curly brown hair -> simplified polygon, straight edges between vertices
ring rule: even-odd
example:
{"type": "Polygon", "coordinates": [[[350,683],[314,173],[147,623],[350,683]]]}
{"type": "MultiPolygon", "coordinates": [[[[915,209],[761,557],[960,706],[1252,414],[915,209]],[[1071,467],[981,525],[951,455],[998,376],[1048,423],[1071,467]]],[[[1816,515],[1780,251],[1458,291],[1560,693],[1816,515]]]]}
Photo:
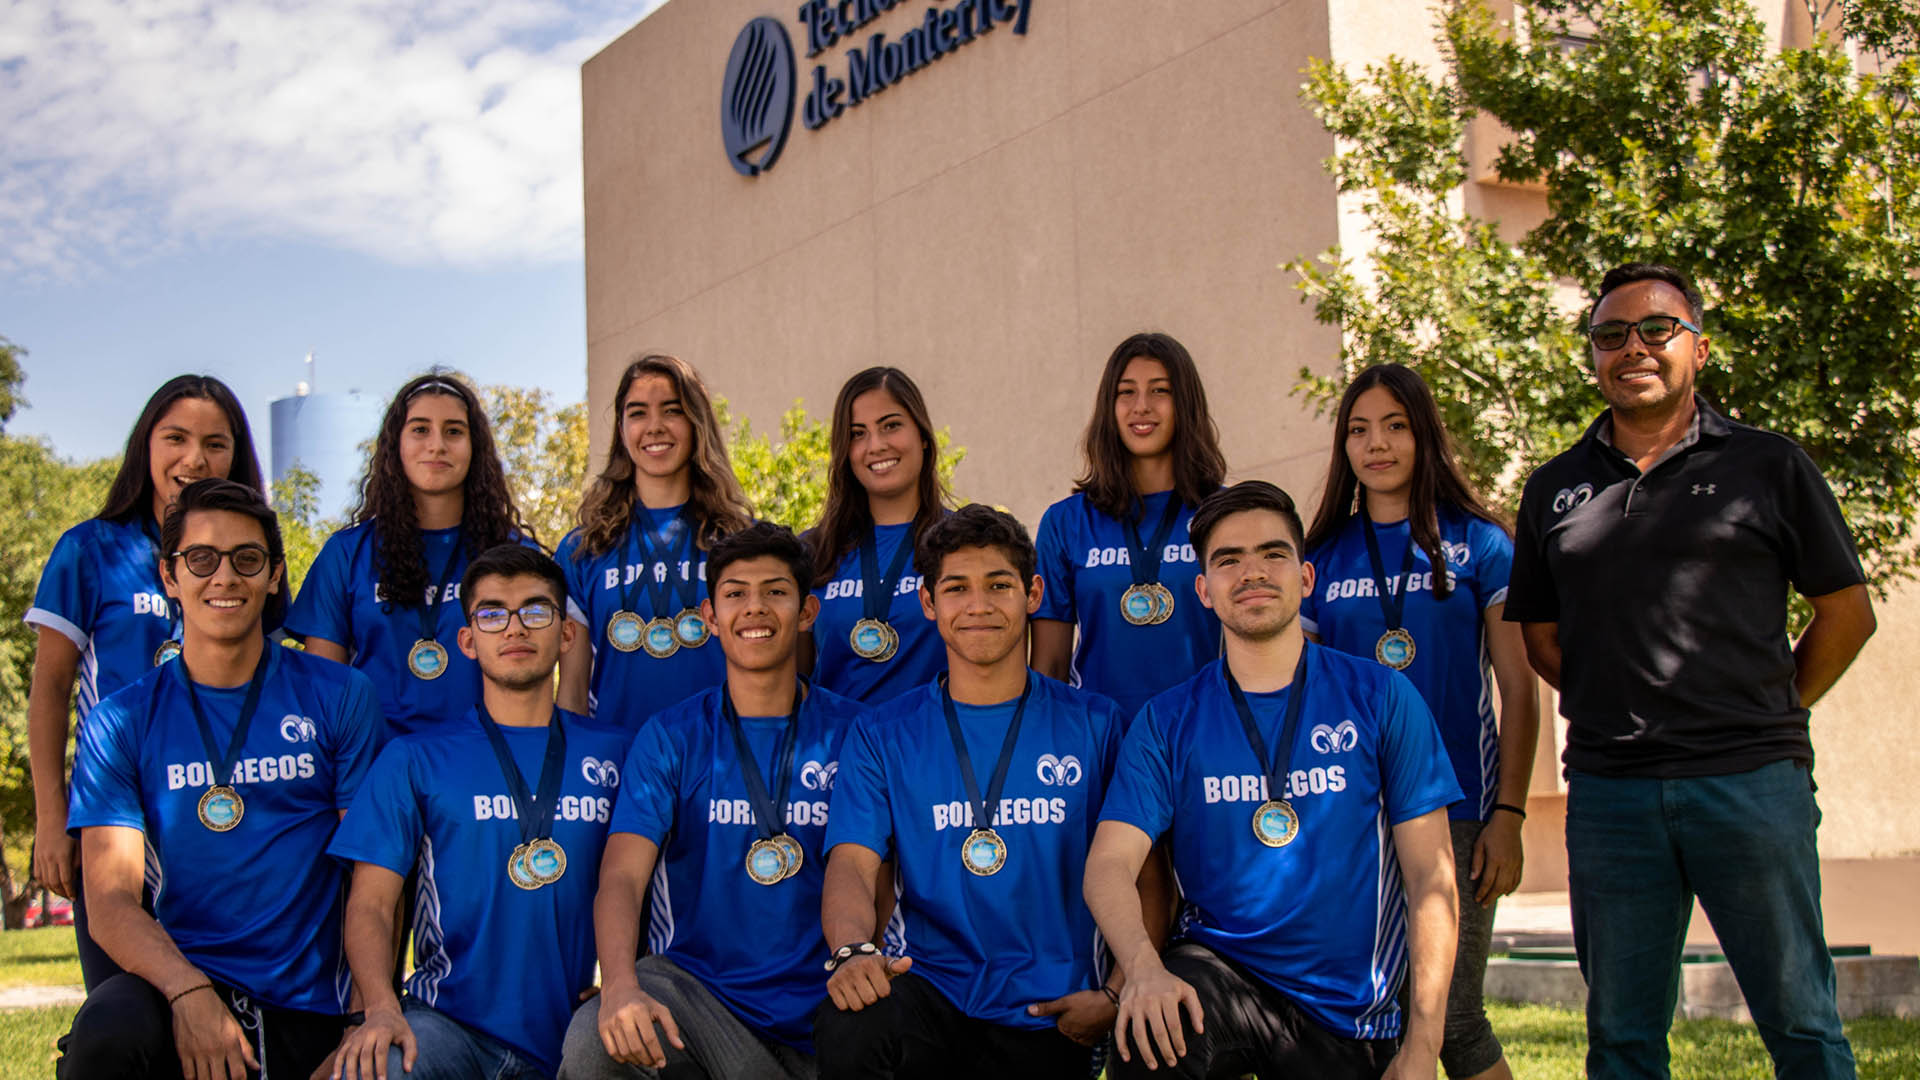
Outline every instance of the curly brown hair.
{"type": "Polygon", "coordinates": [[[397,604],[401,608],[421,607],[430,581],[410,483],[406,476],[398,447],[411,401],[423,393],[458,398],[467,412],[471,459],[463,487],[462,542],[470,559],[495,546],[522,537],[539,540],[517,508],[506,479],[485,409],[473,388],[457,373],[436,369],[409,381],[398,390],[386,411],[360,486],[360,497],[350,516],[353,524],[375,521],[377,564],[384,608],[397,604]]]}
{"type": "Polygon", "coordinates": [[[634,463],[624,443],[621,418],[629,390],[636,381],[647,376],[662,376],[673,386],[694,434],[694,447],[688,461],[690,488],[688,514],[696,524],[696,544],[705,551],[721,536],[748,526],[752,520],[752,508],[731,466],[727,448],[708,391],[694,367],[676,356],[649,353],[631,361],[622,374],[613,398],[613,416],[605,463],[586,491],[579,514],[580,543],[573,553],[576,559],[594,558],[611,550],[625,539],[637,497],[634,463]]]}

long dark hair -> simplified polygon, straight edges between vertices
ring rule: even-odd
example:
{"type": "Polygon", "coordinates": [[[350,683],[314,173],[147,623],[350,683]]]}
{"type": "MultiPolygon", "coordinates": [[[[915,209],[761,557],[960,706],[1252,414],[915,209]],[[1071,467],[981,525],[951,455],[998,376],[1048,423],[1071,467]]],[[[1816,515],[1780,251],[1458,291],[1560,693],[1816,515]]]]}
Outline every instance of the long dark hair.
{"type": "Polygon", "coordinates": [[[1094,408],[1083,438],[1084,474],[1076,480],[1074,492],[1084,492],[1089,503],[1116,520],[1133,516],[1138,495],[1134,490],[1130,466],[1131,455],[1124,444],[1114,406],[1120,380],[1132,359],[1143,357],[1157,361],[1165,368],[1174,398],[1175,426],[1171,447],[1176,498],[1193,506],[1220,487],[1226,475],[1225,459],[1219,447],[1219,433],[1208,408],[1205,391],[1194,361],[1184,346],[1168,334],[1145,332],[1126,338],[1110,355],[1099,383],[1094,408]]]}
{"type": "Polygon", "coordinates": [[[150,440],[156,425],[174,404],[183,399],[208,400],[223,409],[233,441],[233,459],[225,479],[245,484],[265,497],[266,489],[246,414],[234,393],[219,379],[206,375],[180,375],[165,382],[148,400],[129,434],[122,462],[97,518],[122,523],[151,512],[154,490],[151,474],[150,440]]]}
{"type": "Polygon", "coordinates": [[[1332,451],[1323,496],[1304,543],[1309,553],[1335,538],[1356,513],[1360,487],[1345,448],[1348,427],[1357,397],[1377,386],[1391,394],[1406,413],[1416,446],[1409,511],[1410,533],[1435,569],[1433,592],[1442,601],[1452,592],[1438,530],[1438,508],[1442,503],[1506,530],[1506,525],[1470,487],[1457,464],[1452,444],[1428,385],[1415,371],[1398,363],[1372,365],[1359,373],[1346,388],[1337,411],[1332,451]]]}
{"type": "Polygon", "coordinates": [[[463,487],[462,542],[470,559],[519,535],[538,540],[518,510],[506,480],[486,413],[475,391],[455,372],[433,371],[410,380],[399,389],[386,410],[360,485],[360,497],[350,516],[354,525],[374,521],[377,564],[384,606],[422,607],[433,570],[426,566],[411,485],[400,456],[400,441],[412,400],[426,393],[455,398],[466,411],[471,455],[463,487]]]}
{"type": "Polygon", "coordinates": [[[828,490],[820,521],[807,535],[813,551],[815,585],[828,581],[842,560],[873,524],[869,499],[855,476],[850,458],[852,411],[855,400],[872,390],[883,390],[896,399],[914,423],[924,450],[917,484],[919,504],[909,532],[909,545],[927,525],[941,518],[949,496],[937,469],[938,445],[923,395],[911,378],[897,368],[878,366],[858,372],[842,386],[835,404],[831,429],[828,490]]]}
{"type": "Polygon", "coordinates": [[[613,401],[614,414],[605,463],[588,488],[579,513],[581,542],[575,550],[575,558],[598,557],[623,542],[637,496],[634,481],[635,467],[623,440],[623,408],[632,383],[643,377],[657,375],[666,378],[673,387],[693,430],[694,446],[687,463],[690,475],[689,514],[696,523],[696,542],[704,551],[720,536],[747,526],[752,520],[751,507],[731,467],[726,445],[704,383],[691,365],[677,357],[653,353],[632,361],[621,375],[613,401]]]}

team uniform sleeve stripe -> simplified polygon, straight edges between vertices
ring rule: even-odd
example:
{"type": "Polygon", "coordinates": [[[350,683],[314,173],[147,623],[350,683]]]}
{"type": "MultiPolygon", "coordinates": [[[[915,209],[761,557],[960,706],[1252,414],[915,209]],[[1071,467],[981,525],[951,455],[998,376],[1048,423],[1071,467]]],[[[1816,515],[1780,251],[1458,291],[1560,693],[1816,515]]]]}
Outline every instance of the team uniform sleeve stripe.
{"type": "Polygon", "coordinates": [[[68,832],[76,836],[81,829],[96,827],[125,827],[137,830],[145,834],[147,822],[143,814],[131,813],[123,811],[102,811],[69,815],[68,832]]]}
{"type": "Polygon", "coordinates": [[[414,868],[415,860],[402,857],[391,851],[382,851],[355,843],[342,843],[337,841],[329,847],[328,854],[346,863],[366,863],[384,868],[404,877],[414,868]]]}
{"type": "Polygon", "coordinates": [[[585,611],[576,601],[574,597],[569,596],[566,605],[568,618],[584,626],[590,626],[589,617],[585,611]]]}
{"type": "Polygon", "coordinates": [[[77,649],[86,651],[91,638],[77,625],[65,618],[47,609],[38,606],[28,609],[22,619],[27,624],[55,630],[74,643],[77,649]]]}
{"type": "Polygon", "coordinates": [[[1302,628],[1305,632],[1317,635],[1321,632],[1317,620],[1308,617],[1303,614],[1299,618],[1299,622],[1302,628]]]}
{"type": "Polygon", "coordinates": [[[1482,611],[1498,605],[1505,603],[1509,591],[1508,587],[1503,586],[1489,595],[1482,606],[1482,611]]]}

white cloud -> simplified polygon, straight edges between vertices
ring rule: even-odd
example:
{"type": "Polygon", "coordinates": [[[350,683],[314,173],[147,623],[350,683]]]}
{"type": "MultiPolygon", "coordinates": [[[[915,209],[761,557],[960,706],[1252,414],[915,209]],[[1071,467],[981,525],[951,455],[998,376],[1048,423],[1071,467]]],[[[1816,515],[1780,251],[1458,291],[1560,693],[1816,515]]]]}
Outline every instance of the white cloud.
{"type": "Polygon", "coordinates": [[[235,235],[309,240],[407,263],[483,266],[576,258],[580,251],[579,64],[663,0],[331,0],[19,0],[0,7],[0,274],[65,277],[235,235]]]}

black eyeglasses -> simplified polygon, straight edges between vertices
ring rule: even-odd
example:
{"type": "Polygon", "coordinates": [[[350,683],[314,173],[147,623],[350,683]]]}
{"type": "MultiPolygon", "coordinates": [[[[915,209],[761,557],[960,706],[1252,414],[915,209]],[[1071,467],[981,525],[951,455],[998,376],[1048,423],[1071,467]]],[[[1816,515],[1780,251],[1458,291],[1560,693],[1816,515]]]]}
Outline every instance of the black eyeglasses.
{"type": "Polygon", "coordinates": [[[236,573],[244,577],[258,576],[268,567],[270,560],[269,552],[262,545],[247,543],[225,550],[202,544],[194,545],[173,553],[169,558],[180,558],[195,577],[207,578],[216,573],[223,559],[229,559],[236,573]]]}
{"type": "Polygon", "coordinates": [[[1630,333],[1637,332],[1642,342],[1649,347],[1656,347],[1669,341],[1683,328],[1697,334],[1702,333],[1701,328],[1684,319],[1671,316],[1651,316],[1634,323],[1615,320],[1591,325],[1587,330],[1587,336],[1596,348],[1607,351],[1623,348],[1627,343],[1630,333]]]}
{"type": "Polygon", "coordinates": [[[475,629],[487,633],[499,633],[506,630],[512,618],[517,615],[523,628],[527,630],[539,630],[551,625],[557,617],[557,606],[549,602],[541,601],[527,604],[515,610],[500,606],[484,606],[475,608],[469,618],[475,629]]]}

